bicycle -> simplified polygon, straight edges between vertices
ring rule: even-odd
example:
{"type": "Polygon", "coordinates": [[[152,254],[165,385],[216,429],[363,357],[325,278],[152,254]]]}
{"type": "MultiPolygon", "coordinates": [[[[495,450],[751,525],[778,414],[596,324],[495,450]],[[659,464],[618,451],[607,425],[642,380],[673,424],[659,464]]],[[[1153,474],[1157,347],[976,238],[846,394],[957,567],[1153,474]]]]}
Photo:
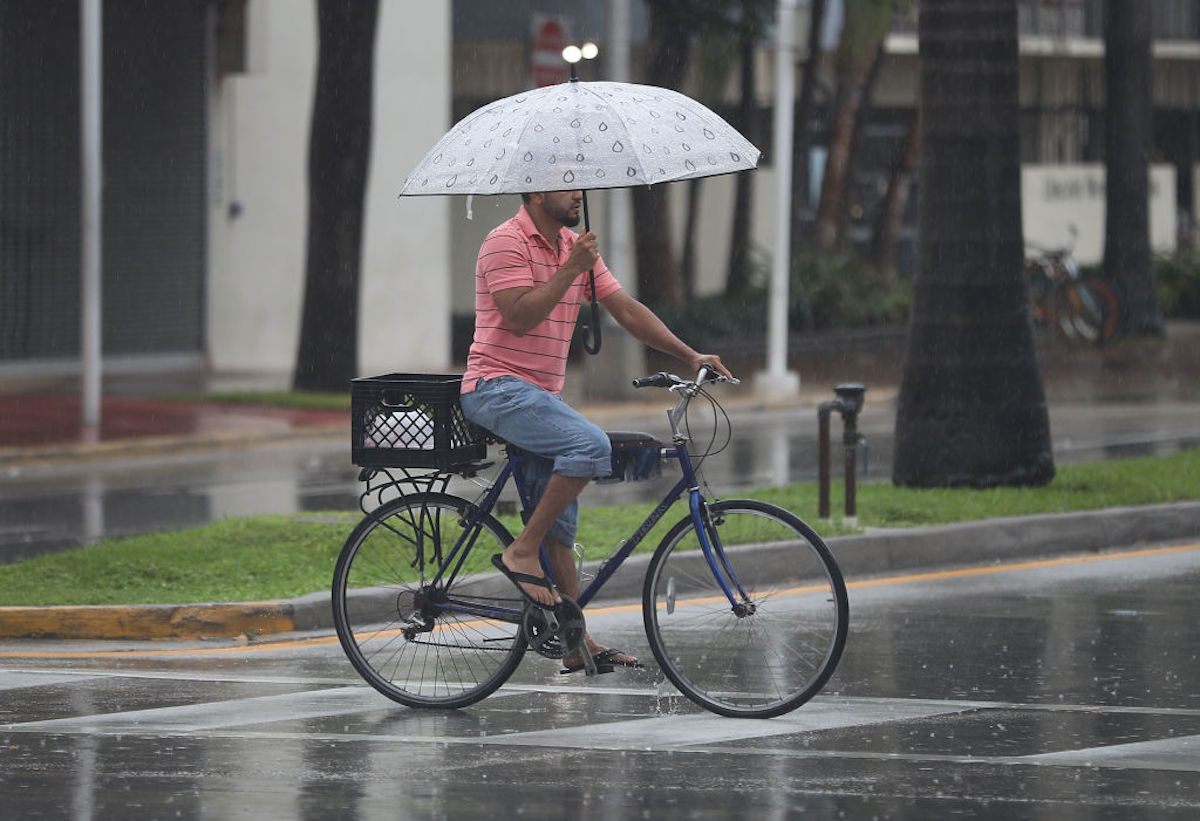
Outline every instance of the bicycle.
{"type": "MultiPolygon", "coordinates": [[[[1097,276],[1082,275],[1074,258],[1073,241],[1070,245],[1051,249],[1027,242],[1027,247],[1038,254],[1026,260],[1025,267],[1030,279],[1033,316],[1037,324],[1051,324],[1060,337],[1069,342],[1082,341],[1099,345],[1109,340],[1115,332],[1119,315],[1118,302],[1108,285],[1097,276]]],[[[1077,232],[1071,228],[1072,238],[1077,232]]]]}
{"type": "MultiPolygon", "coordinates": [[[[583,643],[583,610],[676,502],[686,496],[689,512],[664,535],[647,563],[642,590],[643,625],[654,657],[665,676],[691,701],[722,716],[773,717],[797,708],[818,693],[833,673],[847,640],[848,604],[842,573],[822,538],[795,514],[770,503],[747,499],[707,500],[696,472],[716,441],[716,427],[706,453],[690,453],[687,417],[690,402],[704,396],[733,432],[729,419],[705,385],[727,380],[703,367],[692,381],[665,372],[634,380],[635,386],[666,388],[678,397],[667,413],[672,436],[669,447],[646,433],[612,433],[616,478],[652,471],[666,458],[677,462],[682,475],[645,520],[598,568],[576,602],[566,598],[554,608],[525,603],[517,589],[487,562],[513,539],[493,513],[507,484],[521,475],[521,455],[506,445],[496,478],[481,480],[490,435],[465,420],[457,403],[458,377],[396,374],[354,381],[354,462],[364,466],[363,520],[349,536],[336,563],[332,591],[334,621],[341,645],[358,674],[383,695],[406,706],[456,708],[473,704],[498,690],[530,651],[555,660],[580,649],[590,676],[597,671],[583,643]],[[480,498],[468,499],[445,492],[454,475],[482,485],[480,498]],[[379,428],[403,428],[404,448],[376,447],[379,428]],[[425,435],[416,446],[408,432],[416,420],[425,435]],[[367,499],[382,502],[368,511],[367,499]],[[383,502],[384,492],[400,494],[383,502]]],[[[524,488],[515,482],[522,506],[529,508],[524,488]]]]}

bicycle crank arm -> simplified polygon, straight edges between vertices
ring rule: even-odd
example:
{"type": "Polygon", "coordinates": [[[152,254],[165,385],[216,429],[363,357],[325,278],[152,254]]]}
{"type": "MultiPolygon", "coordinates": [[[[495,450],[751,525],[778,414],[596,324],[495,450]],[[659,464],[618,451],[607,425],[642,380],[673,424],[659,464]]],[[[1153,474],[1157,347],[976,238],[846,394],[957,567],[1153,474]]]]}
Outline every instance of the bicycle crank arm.
{"type": "Polygon", "coordinates": [[[561,596],[561,604],[556,607],[559,617],[560,630],[558,632],[560,639],[567,650],[567,654],[579,653],[584,665],[585,676],[590,677],[597,675],[598,671],[595,661],[588,649],[585,638],[586,634],[586,628],[584,615],[578,603],[566,596],[561,596]]]}

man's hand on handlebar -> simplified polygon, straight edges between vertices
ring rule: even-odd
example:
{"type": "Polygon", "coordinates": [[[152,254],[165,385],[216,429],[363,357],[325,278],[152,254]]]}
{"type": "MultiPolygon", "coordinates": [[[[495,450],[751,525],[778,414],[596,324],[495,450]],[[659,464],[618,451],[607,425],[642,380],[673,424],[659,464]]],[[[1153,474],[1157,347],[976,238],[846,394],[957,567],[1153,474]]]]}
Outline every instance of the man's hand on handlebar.
{"type": "Polygon", "coordinates": [[[691,363],[692,369],[697,372],[702,367],[706,367],[720,374],[727,379],[733,381],[734,377],[722,362],[719,356],[708,354],[698,354],[691,363]]]}

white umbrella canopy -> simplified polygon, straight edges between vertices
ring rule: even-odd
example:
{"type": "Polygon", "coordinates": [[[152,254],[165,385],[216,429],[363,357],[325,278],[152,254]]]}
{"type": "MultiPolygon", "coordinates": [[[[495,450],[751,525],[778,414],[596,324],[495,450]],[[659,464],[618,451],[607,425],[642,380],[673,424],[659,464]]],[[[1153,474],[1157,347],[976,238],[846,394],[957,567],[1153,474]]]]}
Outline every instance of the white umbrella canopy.
{"type": "Polygon", "coordinates": [[[761,152],[717,114],[693,99],[668,89],[630,83],[573,81],[517,94],[483,106],[459,122],[439,140],[408,177],[400,195],[484,195],[628,187],[723,174],[755,168],[761,152]]]}

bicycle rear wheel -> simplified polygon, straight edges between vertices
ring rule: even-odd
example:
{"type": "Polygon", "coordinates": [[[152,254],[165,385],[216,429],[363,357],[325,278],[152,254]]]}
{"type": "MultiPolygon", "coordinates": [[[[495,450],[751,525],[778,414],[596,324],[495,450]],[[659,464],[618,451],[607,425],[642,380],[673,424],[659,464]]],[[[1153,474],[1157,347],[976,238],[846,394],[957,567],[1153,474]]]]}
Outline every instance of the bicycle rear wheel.
{"type": "Polygon", "coordinates": [[[488,514],[481,517],[471,533],[466,518],[475,511],[472,502],[436,492],[399,497],[371,512],[348,537],[335,566],[332,591],[333,615],[339,640],[352,665],[369,684],[388,698],[411,707],[463,707],[486,697],[503,684],[519,664],[527,645],[519,623],[523,605],[514,587],[490,569],[489,558],[513,540],[506,528],[488,514]],[[439,568],[451,557],[454,573],[439,575],[439,568]]]}
{"type": "Polygon", "coordinates": [[[795,709],[820,691],[834,671],[844,648],[848,624],[848,600],[840,570],[820,536],[795,515],[774,505],[753,500],[727,500],[709,505],[705,514],[711,543],[718,540],[726,562],[719,574],[736,593],[733,606],[705,557],[690,516],[674,526],[657,548],[648,568],[643,597],[643,613],[647,635],[653,654],[667,677],[690,699],[717,714],[734,717],[773,717],[795,709]]]}
{"type": "Polygon", "coordinates": [[[1079,340],[1095,344],[1101,344],[1111,338],[1116,329],[1118,318],[1118,303],[1107,283],[1096,277],[1085,277],[1081,280],[1064,285],[1056,290],[1054,312],[1058,333],[1066,340],[1079,340]]]}

